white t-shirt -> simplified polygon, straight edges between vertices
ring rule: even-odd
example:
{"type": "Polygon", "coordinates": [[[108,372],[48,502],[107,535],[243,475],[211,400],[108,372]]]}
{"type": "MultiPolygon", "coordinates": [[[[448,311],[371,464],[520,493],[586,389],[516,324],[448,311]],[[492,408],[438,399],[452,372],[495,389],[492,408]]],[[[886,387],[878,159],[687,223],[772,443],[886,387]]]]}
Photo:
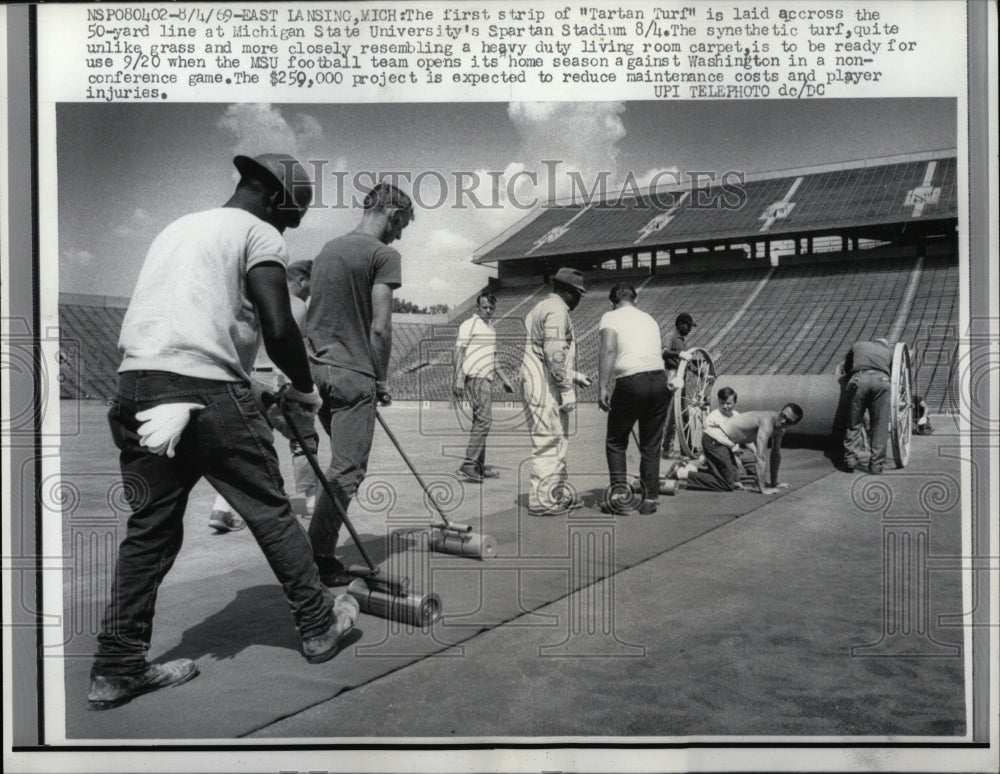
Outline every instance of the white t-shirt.
{"type": "Polygon", "coordinates": [[[273,262],[288,266],[288,256],[283,237],[274,227],[240,208],[218,208],[184,216],[170,224],[157,236],[150,247],[125,316],[118,345],[124,359],[118,371],[161,370],[194,377],[224,381],[247,381],[261,341],[259,319],[247,293],[246,275],[255,265],[273,262]]]}
{"type": "Polygon", "coordinates": [[[465,355],[462,365],[462,371],[466,376],[477,377],[492,380],[495,369],[496,333],[494,328],[477,315],[474,315],[460,325],[456,342],[456,348],[466,347],[465,355]]]}
{"type": "Polygon", "coordinates": [[[618,349],[613,371],[616,378],[649,371],[664,370],[664,363],[661,352],[661,342],[659,325],[653,317],[633,306],[624,306],[603,314],[599,324],[599,330],[611,329],[616,332],[618,349]]]}

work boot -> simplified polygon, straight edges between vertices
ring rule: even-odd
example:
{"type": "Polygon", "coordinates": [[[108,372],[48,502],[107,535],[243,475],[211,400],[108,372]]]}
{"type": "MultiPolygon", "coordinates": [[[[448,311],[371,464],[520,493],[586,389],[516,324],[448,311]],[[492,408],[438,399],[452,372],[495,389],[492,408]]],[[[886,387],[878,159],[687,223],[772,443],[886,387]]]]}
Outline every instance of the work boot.
{"type": "Polygon", "coordinates": [[[179,685],[195,677],[199,672],[196,662],[183,658],[160,664],[149,664],[143,672],[134,675],[118,676],[92,675],[88,698],[88,710],[108,710],[124,705],[136,697],[165,687],[179,685]]]}
{"type": "Polygon", "coordinates": [[[567,511],[572,511],[583,507],[584,503],[574,487],[568,484],[561,484],[553,488],[552,494],[556,502],[557,507],[567,511]]]}
{"type": "Polygon", "coordinates": [[[302,644],[303,653],[307,661],[314,664],[322,663],[331,659],[337,654],[345,639],[353,630],[359,614],[359,605],[353,597],[345,593],[336,597],[332,607],[334,621],[325,633],[303,639],[302,644]]]}
{"type": "Polygon", "coordinates": [[[246,527],[246,523],[239,517],[229,511],[214,510],[211,514],[208,523],[211,528],[215,529],[218,534],[227,533],[241,530],[246,527]]]}
{"type": "Polygon", "coordinates": [[[330,587],[337,587],[349,585],[356,577],[351,575],[340,561],[335,558],[319,557],[315,557],[320,578],[321,583],[325,586],[330,587]]]}
{"type": "Polygon", "coordinates": [[[467,481],[471,483],[482,483],[483,479],[483,475],[477,470],[476,466],[469,464],[463,464],[457,471],[459,475],[463,477],[467,481]]]}
{"type": "Polygon", "coordinates": [[[641,515],[649,515],[655,513],[658,508],[658,501],[647,499],[642,502],[638,509],[638,513],[641,515]]]}

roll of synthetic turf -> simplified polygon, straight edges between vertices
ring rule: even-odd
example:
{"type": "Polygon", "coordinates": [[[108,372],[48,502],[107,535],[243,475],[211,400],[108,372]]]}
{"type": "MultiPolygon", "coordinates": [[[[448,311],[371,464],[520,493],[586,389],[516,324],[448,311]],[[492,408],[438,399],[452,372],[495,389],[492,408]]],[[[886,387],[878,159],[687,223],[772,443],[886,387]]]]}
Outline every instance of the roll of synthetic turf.
{"type": "Polygon", "coordinates": [[[800,422],[787,428],[785,437],[828,442],[833,439],[842,437],[845,406],[842,402],[844,376],[828,375],[723,375],[718,376],[712,388],[711,409],[718,408],[717,392],[724,387],[730,387],[737,392],[736,410],[742,413],[753,411],[780,411],[787,403],[796,403],[803,409],[803,417],[800,422]]]}

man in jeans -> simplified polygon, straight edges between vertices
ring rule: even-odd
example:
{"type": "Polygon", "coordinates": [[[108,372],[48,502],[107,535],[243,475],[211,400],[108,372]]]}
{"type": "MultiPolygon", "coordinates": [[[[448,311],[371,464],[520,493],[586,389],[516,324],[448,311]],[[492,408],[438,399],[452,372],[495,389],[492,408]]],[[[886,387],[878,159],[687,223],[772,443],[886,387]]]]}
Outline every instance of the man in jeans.
{"type": "Polygon", "coordinates": [[[240,155],[233,161],[242,176],[233,195],[222,207],[185,216],[166,227],[152,243],[124,319],[119,344],[122,355],[118,392],[109,409],[109,421],[132,511],[118,555],[114,582],[91,673],[88,707],[99,711],[119,706],[141,694],[191,679],[199,669],[189,658],[154,665],[147,662],[157,591],[181,548],[185,507],[192,488],[203,476],[242,513],[286,594],[307,660],[316,663],[333,658],[356,619],[359,607],[350,597],[334,598],[321,584],[305,538],[285,496],[271,431],[250,387],[250,372],[261,338],[274,361],[292,381],[283,400],[303,427],[311,423],[319,403],[300,334],[291,316],[285,274],[288,258],[282,232],[298,225],[312,199],[311,183],[302,167],[290,156],[268,154],[253,159],[240,155]]]}
{"type": "Polygon", "coordinates": [[[374,432],[377,403],[388,404],[391,400],[386,380],[391,350],[393,291],[401,285],[401,255],[389,245],[398,239],[415,215],[410,197],[395,186],[382,182],[366,195],[361,223],[351,232],[328,242],[314,260],[311,287],[312,297],[306,319],[306,342],[322,401],[319,418],[331,441],[331,459],[326,475],[338,502],[332,502],[324,489],[319,492],[308,535],[323,584],[332,587],[346,585],[353,579],[335,554],[342,520],[365,475],[374,432]]]}
{"type": "Polygon", "coordinates": [[[886,338],[880,338],[873,341],[859,341],[853,345],[844,362],[844,372],[850,376],[846,386],[848,401],[847,425],[843,445],[844,451],[843,468],[847,471],[861,470],[876,475],[882,474],[885,462],[890,431],[892,350],[886,338]],[[870,418],[869,456],[867,463],[860,461],[865,446],[863,418],[867,410],[870,418]]]}
{"type": "Polygon", "coordinates": [[[458,470],[469,482],[480,483],[485,478],[497,478],[499,474],[495,467],[485,465],[486,440],[492,424],[492,382],[494,374],[500,379],[507,393],[513,393],[513,386],[503,370],[496,364],[496,332],[491,322],[496,306],[496,298],[492,293],[484,292],[478,296],[475,314],[460,325],[456,343],[454,394],[457,398],[466,397],[472,406],[472,428],[464,462],[458,470]]]}
{"type": "Polygon", "coordinates": [[[623,514],[633,509],[633,494],[626,481],[626,453],[632,428],[638,421],[642,501],[637,508],[640,514],[651,514],[656,511],[659,482],[660,449],[667,408],[667,386],[663,360],[660,350],[660,330],[655,318],[635,307],[637,292],[632,284],[620,283],[611,288],[609,298],[615,309],[604,314],[599,323],[601,340],[599,352],[599,407],[607,413],[606,453],[611,482],[602,508],[605,512],[623,514]]]}

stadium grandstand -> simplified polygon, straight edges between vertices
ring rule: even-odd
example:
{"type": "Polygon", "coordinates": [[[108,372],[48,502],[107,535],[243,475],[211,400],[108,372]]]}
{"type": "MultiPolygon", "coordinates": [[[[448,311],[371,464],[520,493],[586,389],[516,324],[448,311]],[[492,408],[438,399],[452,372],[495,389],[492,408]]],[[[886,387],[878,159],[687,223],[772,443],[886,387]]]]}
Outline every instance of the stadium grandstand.
{"type": "MultiPolygon", "coordinates": [[[[495,266],[498,274],[486,287],[498,297],[498,357],[507,370],[516,374],[524,344],[524,316],[545,292],[545,283],[560,265],[584,270],[590,291],[573,314],[578,343],[578,369],[597,375],[598,320],[609,307],[606,294],[613,284],[627,278],[640,290],[640,305],[669,331],[678,312],[689,311],[698,323],[688,342],[711,352],[721,372],[747,374],[832,374],[853,341],[881,336],[908,343],[912,354],[914,391],[924,396],[933,414],[957,410],[954,386],[959,318],[957,159],[954,149],[734,177],[702,178],[645,192],[634,191],[539,208],[475,252],[473,263],[495,266]]],[[[61,397],[105,399],[113,393],[117,363],[116,342],[127,299],[61,295],[59,311],[62,342],[61,397]]],[[[455,334],[475,303],[474,295],[447,315],[407,315],[395,318],[391,381],[394,397],[404,400],[450,400],[455,334]]],[[[596,386],[580,394],[582,400],[596,400],[596,386]]]]}

